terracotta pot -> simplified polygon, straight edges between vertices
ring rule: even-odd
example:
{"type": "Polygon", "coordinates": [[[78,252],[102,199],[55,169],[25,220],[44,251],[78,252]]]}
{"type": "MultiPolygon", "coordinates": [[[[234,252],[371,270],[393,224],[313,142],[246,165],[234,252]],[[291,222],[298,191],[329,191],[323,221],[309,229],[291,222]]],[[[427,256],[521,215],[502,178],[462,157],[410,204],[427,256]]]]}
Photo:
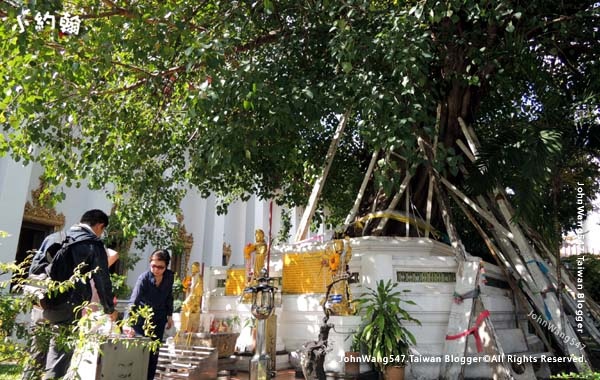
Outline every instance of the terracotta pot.
{"type": "Polygon", "coordinates": [[[384,379],[387,380],[404,380],[405,367],[403,366],[389,366],[385,368],[384,375],[384,379]]]}
{"type": "Polygon", "coordinates": [[[360,352],[345,352],[344,369],[344,374],[349,375],[360,375],[360,364],[359,360],[360,356],[360,352]]]}

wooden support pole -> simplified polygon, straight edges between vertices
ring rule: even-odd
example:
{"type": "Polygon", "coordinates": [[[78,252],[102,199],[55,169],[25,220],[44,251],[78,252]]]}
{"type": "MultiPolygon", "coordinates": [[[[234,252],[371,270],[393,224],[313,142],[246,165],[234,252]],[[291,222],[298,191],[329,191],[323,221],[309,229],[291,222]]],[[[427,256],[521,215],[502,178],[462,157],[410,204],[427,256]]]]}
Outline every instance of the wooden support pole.
{"type": "Polygon", "coordinates": [[[465,155],[471,162],[475,162],[476,160],[476,158],[472,153],[464,144],[462,141],[457,139],[456,142],[457,145],[465,155]]]}
{"type": "MultiPolygon", "coordinates": [[[[426,221],[425,238],[428,238],[431,231],[429,227],[431,221],[433,205],[433,179],[430,175],[428,182],[428,188],[426,210],[426,221]]],[[[439,136],[439,131],[441,119],[441,115],[442,107],[441,103],[438,103],[436,115],[436,119],[434,139],[433,146],[433,159],[436,155],[439,136]]]]}
{"type": "Polygon", "coordinates": [[[481,216],[496,229],[496,230],[512,240],[514,236],[511,232],[502,225],[494,216],[494,215],[485,210],[463,193],[454,185],[444,178],[442,178],[441,181],[449,190],[457,195],[462,201],[464,203],[475,211],[481,216]]]}
{"type": "Polygon", "coordinates": [[[465,260],[469,255],[463,245],[453,223],[449,208],[444,197],[445,193],[438,185],[439,182],[444,180],[434,168],[433,165],[433,158],[430,149],[422,138],[418,137],[418,144],[420,148],[429,162],[429,173],[430,177],[435,179],[432,183],[443,220],[451,242],[451,246],[457,251],[457,257],[461,260],[465,260]]]}
{"type": "Polygon", "coordinates": [[[462,131],[473,154],[473,156],[477,156],[478,152],[479,144],[475,135],[469,128],[461,117],[458,117],[458,121],[462,131]]]}
{"type": "MultiPolygon", "coordinates": [[[[546,294],[545,303],[548,310],[552,317],[552,322],[557,328],[552,331],[562,345],[563,350],[570,355],[579,356],[583,357],[583,362],[575,361],[574,364],[579,372],[584,372],[590,369],[590,363],[585,351],[578,349],[575,345],[570,343],[580,342],[571,324],[567,321],[556,294],[549,292],[546,294]],[[569,343],[564,342],[564,336],[569,336],[569,343]]],[[[499,208],[515,237],[515,241],[535,281],[539,286],[543,285],[543,289],[551,285],[549,280],[542,272],[538,263],[539,255],[537,258],[531,253],[535,251],[528,243],[521,231],[512,221],[512,217],[506,205],[506,199],[501,196],[496,197],[499,208]]]]}
{"type": "Polygon", "coordinates": [[[338,144],[351,111],[349,108],[341,118],[330,144],[325,160],[325,164],[321,176],[316,180],[305,211],[299,225],[295,238],[296,242],[303,240],[307,236],[311,221],[314,214],[319,197],[321,193],[330,168],[336,153],[338,144]]]}
{"type": "Polygon", "coordinates": [[[348,227],[356,216],[359,207],[365,192],[367,186],[375,165],[377,161],[378,155],[378,151],[374,151],[367,170],[362,182],[358,193],[353,206],[346,218],[344,222],[344,230],[348,227]]]}
{"type": "MultiPolygon", "coordinates": [[[[455,294],[464,294],[470,292],[474,292],[479,282],[479,278],[481,258],[477,257],[471,257],[464,261],[458,259],[458,268],[456,276],[455,294]]],[[[471,324],[474,311],[474,298],[468,298],[459,303],[452,303],[447,328],[447,334],[453,334],[468,330],[471,324]]],[[[467,337],[453,340],[445,340],[443,353],[443,357],[449,356],[455,358],[465,356],[467,347],[467,337]]],[[[447,380],[454,380],[462,378],[464,367],[455,360],[442,362],[440,370],[440,379],[447,380]]]]}
{"type": "MultiPolygon", "coordinates": [[[[510,263],[501,251],[497,248],[473,215],[469,211],[454,195],[452,197],[475,228],[484,241],[489,251],[502,271],[513,293],[516,297],[518,302],[524,310],[529,309],[530,304],[515,281],[514,277],[521,278],[518,272],[509,273],[508,268],[512,267],[510,263]]],[[[553,347],[546,338],[546,333],[542,331],[540,325],[536,322],[532,320],[532,325],[536,331],[538,336],[542,341],[548,352],[554,353],[553,347]]],[[[529,319],[533,318],[528,314],[529,319]]]]}
{"type": "MultiPolygon", "coordinates": [[[[393,198],[387,208],[386,212],[394,211],[406,189],[407,188],[411,178],[412,178],[408,171],[402,182],[398,191],[393,198]]],[[[374,231],[374,235],[380,234],[383,230],[389,218],[382,218],[377,226],[374,231]]],[[[407,216],[408,218],[408,213],[407,216]]]]}
{"type": "MultiPolygon", "coordinates": [[[[584,357],[584,363],[578,361],[574,363],[578,371],[582,372],[590,368],[588,359],[585,351],[576,349],[574,345],[565,343],[561,335],[567,336],[571,339],[578,342],[578,338],[570,323],[565,319],[564,312],[556,295],[550,292],[546,294],[546,298],[541,300],[538,291],[547,288],[551,283],[550,279],[543,274],[539,266],[541,258],[530,244],[519,227],[514,221],[514,215],[502,191],[494,189],[495,202],[508,228],[509,234],[503,226],[501,230],[502,234],[509,238],[519,248],[519,252],[524,261],[528,271],[533,279],[526,285],[533,285],[534,298],[538,311],[544,310],[545,312],[550,313],[551,321],[556,328],[551,330],[565,352],[571,355],[584,357]]],[[[473,130],[459,117],[458,122],[474,156],[477,156],[480,144],[473,130]]],[[[480,213],[487,221],[492,222],[486,216],[480,213]]],[[[516,259],[519,255],[513,253],[512,258],[516,259]]],[[[512,250],[512,244],[507,244],[512,250]]],[[[554,256],[549,253],[549,257],[554,256]]],[[[492,225],[497,228],[496,224],[492,225]]]]}

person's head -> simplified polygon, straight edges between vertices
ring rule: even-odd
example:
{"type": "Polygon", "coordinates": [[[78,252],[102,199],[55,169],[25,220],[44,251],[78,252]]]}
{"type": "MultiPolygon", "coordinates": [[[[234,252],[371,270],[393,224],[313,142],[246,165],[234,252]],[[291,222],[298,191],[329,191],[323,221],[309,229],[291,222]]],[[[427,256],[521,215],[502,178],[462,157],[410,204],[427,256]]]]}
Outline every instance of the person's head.
{"type": "Polygon", "coordinates": [[[193,262],[191,266],[191,271],[194,275],[195,274],[200,272],[200,263],[196,261],[197,262],[193,262]]]}
{"type": "Polygon", "coordinates": [[[151,272],[155,275],[162,275],[167,268],[169,264],[170,260],[170,256],[167,250],[163,249],[158,249],[153,252],[150,257],[150,264],[151,272]]]}
{"type": "Polygon", "coordinates": [[[103,211],[98,209],[93,209],[85,212],[82,216],[79,223],[88,225],[94,232],[98,237],[100,237],[108,225],[109,221],[108,215],[103,211]]]}

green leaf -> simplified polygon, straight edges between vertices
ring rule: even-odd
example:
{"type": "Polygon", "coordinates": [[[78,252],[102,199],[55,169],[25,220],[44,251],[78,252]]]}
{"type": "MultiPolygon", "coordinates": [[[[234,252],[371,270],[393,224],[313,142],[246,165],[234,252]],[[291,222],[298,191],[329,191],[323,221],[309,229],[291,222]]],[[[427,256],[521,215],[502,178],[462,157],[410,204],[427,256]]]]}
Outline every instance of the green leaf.
{"type": "Polygon", "coordinates": [[[263,6],[266,14],[272,14],[274,10],[273,3],[271,0],[263,0],[263,6]]]}

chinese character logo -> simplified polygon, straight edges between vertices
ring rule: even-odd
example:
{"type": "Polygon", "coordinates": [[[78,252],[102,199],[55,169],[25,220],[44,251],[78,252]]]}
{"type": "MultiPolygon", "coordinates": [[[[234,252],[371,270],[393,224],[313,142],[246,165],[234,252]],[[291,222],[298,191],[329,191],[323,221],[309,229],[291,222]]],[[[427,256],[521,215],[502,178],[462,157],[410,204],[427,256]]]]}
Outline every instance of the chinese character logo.
{"type": "MultiPolygon", "coordinates": [[[[72,15],[68,12],[64,12],[60,19],[59,23],[60,33],[66,35],[78,35],[82,21],[78,15],[72,15]]],[[[55,29],[56,23],[56,16],[46,12],[43,15],[38,11],[33,18],[35,22],[35,28],[36,32],[41,32],[46,26],[50,26],[51,29],[55,29]]],[[[24,33],[30,24],[31,11],[28,9],[23,9],[20,15],[17,16],[17,22],[20,33],[24,33]]]]}
{"type": "Polygon", "coordinates": [[[78,35],[80,27],[81,22],[80,17],[76,15],[72,16],[66,11],[60,19],[60,31],[65,34],[72,35],[78,35]]]}

